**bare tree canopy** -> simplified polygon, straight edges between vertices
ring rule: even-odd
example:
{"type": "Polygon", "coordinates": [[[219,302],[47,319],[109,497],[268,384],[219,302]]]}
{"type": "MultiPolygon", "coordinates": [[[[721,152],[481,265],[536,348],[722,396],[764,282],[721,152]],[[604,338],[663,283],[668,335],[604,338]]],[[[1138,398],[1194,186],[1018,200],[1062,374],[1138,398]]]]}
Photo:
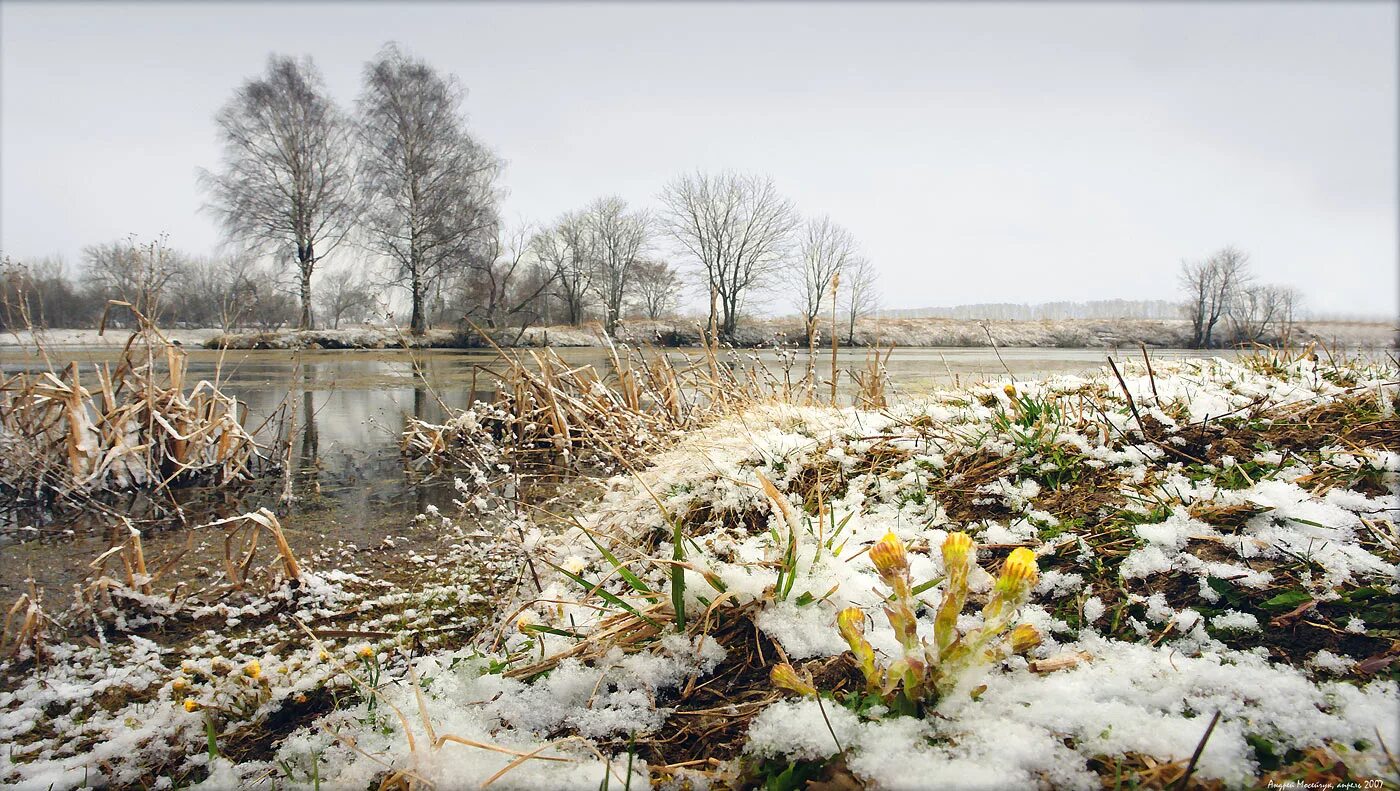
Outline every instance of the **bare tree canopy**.
{"type": "Polygon", "coordinates": [[[550,271],[556,297],[563,306],[567,323],[576,326],[583,322],[588,297],[593,288],[596,236],[592,233],[586,214],[571,211],[565,214],[550,228],[536,235],[532,243],[533,251],[542,265],[550,271]]]}
{"type": "Polygon", "coordinates": [[[670,314],[675,310],[682,284],[680,274],[674,267],[663,261],[644,260],[637,263],[635,279],[635,296],[638,307],[642,315],[651,320],[656,320],[670,314]]]}
{"type": "Polygon", "coordinates": [[[313,328],[312,275],[317,264],[353,225],[356,216],[347,121],[326,92],[320,76],[310,58],[270,57],[265,75],[244,83],[216,117],[223,144],[223,168],[218,174],[202,173],[202,180],[211,195],[211,205],[229,236],[257,249],[295,260],[300,285],[301,311],[299,327],[313,328]]]}
{"type": "Polygon", "coordinates": [[[84,250],[83,283],[88,290],[102,296],[126,301],[152,321],[158,320],[166,301],[166,289],[180,276],[187,263],[185,255],[171,248],[163,236],[147,243],[138,243],[134,237],[108,243],[88,246],[84,250]]]}
{"type": "Polygon", "coordinates": [[[878,272],[868,259],[856,257],[845,266],[840,274],[839,308],[843,311],[848,321],[846,344],[853,344],[857,320],[873,313],[879,307],[879,294],[877,286],[878,272]]]}
{"type": "Polygon", "coordinates": [[[513,323],[523,330],[539,318],[538,302],[554,282],[554,272],[539,264],[535,256],[533,241],[536,232],[529,225],[523,224],[508,232],[504,231],[490,240],[483,255],[476,258],[458,290],[466,306],[462,313],[492,329],[513,323]]]}
{"type": "Polygon", "coordinates": [[[1187,297],[1185,311],[1192,326],[1192,345],[1197,348],[1209,348],[1215,344],[1214,330],[1228,312],[1238,292],[1248,284],[1251,279],[1248,254],[1228,245],[1204,261],[1183,262],[1180,280],[1187,297]]]}
{"type": "Polygon", "coordinates": [[[331,328],[338,329],[342,321],[362,321],[371,315],[377,305],[375,293],[358,272],[351,268],[342,267],[323,274],[319,289],[322,316],[330,322],[331,328]]]}
{"type": "Polygon", "coordinates": [[[609,335],[613,334],[620,319],[625,299],[631,292],[634,286],[636,268],[641,254],[649,242],[651,218],[645,211],[629,212],[625,201],[616,196],[598,199],[587,208],[585,214],[589,231],[593,238],[593,283],[602,303],[605,330],[609,335]]]}
{"type": "Polygon", "coordinates": [[[1266,284],[1245,286],[1234,295],[1229,307],[1229,320],[1234,342],[1243,343],[1258,343],[1279,342],[1286,346],[1288,337],[1292,332],[1296,314],[1302,299],[1301,293],[1290,287],[1266,284]]]}
{"type": "Polygon", "coordinates": [[[832,292],[832,281],[856,260],[856,243],[849,231],[833,222],[828,215],[807,221],[799,241],[798,255],[792,260],[789,273],[794,289],[793,299],[803,319],[809,341],[813,338],[818,318],[827,299],[834,299],[832,292]]]}
{"type": "Polygon", "coordinates": [[[791,202],[779,195],[771,179],[727,172],[714,175],[702,173],[683,175],[666,186],[660,197],[666,208],[665,229],[693,259],[721,314],[711,317],[724,337],[733,338],[745,298],[779,267],[790,246],[792,233],[799,220],[791,202]]]}
{"type": "Polygon", "coordinates": [[[465,267],[473,256],[482,254],[482,246],[494,237],[497,221],[495,180],[501,166],[497,158],[467,133],[461,110],[463,92],[454,77],[444,77],[425,62],[409,57],[391,43],[365,69],[363,90],[359,100],[363,191],[366,204],[365,225],[372,246],[392,262],[399,284],[409,291],[412,305],[411,332],[419,335],[427,329],[424,299],[437,280],[452,269],[465,267]]]}
{"type": "Polygon", "coordinates": [[[94,296],[76,287],[69,275],[68,268],[61,258],[47,257],[31,261],[18,261],[5,257],[0,263],[0,329],[31,328],[47,328],[61,326],[77,326],[91,320],[101,310],[94,296]]]}

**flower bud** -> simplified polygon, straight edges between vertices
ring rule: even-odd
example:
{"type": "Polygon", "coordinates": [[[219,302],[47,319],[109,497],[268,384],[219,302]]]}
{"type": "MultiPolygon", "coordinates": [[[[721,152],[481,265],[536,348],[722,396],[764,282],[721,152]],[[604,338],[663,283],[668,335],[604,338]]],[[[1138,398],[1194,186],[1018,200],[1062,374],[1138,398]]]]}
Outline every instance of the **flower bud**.
{"type": "Polygon", "coordinates": [[[183,707],[188,712],[193,712],[199,709],[200,707],[197,701],[192,698],[186,698],[183,702],[183,707]]]}
{"type": "Polygon", "coordinates": [[[880,686],[880,675],[875,666],[874,650],[864,636],[864,614],[858,607],[848,607],[838,613],[838,630],[848,644],[856,663],[866,680],[868,688],[875,689],[880,686]]]}
{"type": "Polygon", "coordinates": [[[901,540],[893,532],[889,532],[869,550],[870,558],[882,580],[893,587],[897,587],[896,581],[907,581],[909,569],[907,553],[901,540]]]}
{"type": "Polygon", "coordinates": [[[945,565],[949,567],[966,564],[968,560],[968,556],[974,541],[964,532],[949,533],[943,542],[941,550],[945,565]]]}
{"type": "Polygon", "coordinates": [[[776,687],[790,691],[803,696],[810,697],[817,695],[817,691],[812,684],[798,676],[797,672],[790,664],[783,662],[773,666],[770,672],[770,679],[776,687]]]}

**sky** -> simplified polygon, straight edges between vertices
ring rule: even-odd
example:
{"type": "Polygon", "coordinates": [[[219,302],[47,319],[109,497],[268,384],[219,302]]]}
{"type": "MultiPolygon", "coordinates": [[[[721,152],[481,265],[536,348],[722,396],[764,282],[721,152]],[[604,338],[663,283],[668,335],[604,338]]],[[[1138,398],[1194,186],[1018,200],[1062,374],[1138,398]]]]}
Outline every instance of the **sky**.
{"type": "Polygon", "coordinates": [[[261,72],[270,53],[313,56],[335,98],[349,108],[358,92],[363,64],[390,40],[462,81],[470,131],[506,161],[504,216],[512,222],[544,222],[606,194],[655,210],[660,189],[683,171],[732,169],[769,175],[805,216],[827,214],[851,231],[880,272],[884,307],[903,308],[985,302],[1176,298],[1179,263],[1232,244],[1248,252],[1260,279],[1299,287],[1315,312],[1393,316],[1397,313],[1397,11],[1398,3],[799,3],[250,3],[0,3],[0,252],[16,258],[57,255],[76,263],[85,244],[167,232],[174,247],[212,253],[223,241],[197,184],[197,171],[220,162],[213,116],[241,82],[261,72]]]}

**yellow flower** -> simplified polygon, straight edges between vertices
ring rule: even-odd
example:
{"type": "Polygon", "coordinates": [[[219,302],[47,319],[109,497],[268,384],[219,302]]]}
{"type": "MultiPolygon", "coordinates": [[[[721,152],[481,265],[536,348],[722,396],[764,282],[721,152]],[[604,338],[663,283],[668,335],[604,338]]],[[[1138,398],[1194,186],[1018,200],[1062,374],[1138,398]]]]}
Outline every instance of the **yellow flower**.
{"type": "Polygon", "coordinates": [[[770,673],[770,679],[775,686],[805,696],[816,696],[817,691],[811,683],[802,679],[791,665],[785,662],[774,665],[770,673]]]}
{"type": "Polygon", "coordinates": [[[996,581],[992,595],[983,609],[986,624],[982,630],[988,638],[1005,629],[1013,612],[1025,603],[1038,577],[1035,555],[1029,548],[1021,547],[1012,551],[1003,565],[1000,577],[996,581]]]}
{"type": "Polygon", "coordinates": [[[1021,624],[1011,631],[1010,644],[1013,652],[1017,654],[1023,654],[1040,645],[1042,638],[1037,629],[1029,624],[1021,624]]]}
{"type": "Polygon", "coordinates": [[[188,712],[193,712],[199,709],[200,707],[197,701],[192,698],[186,698],[183,702],[183,707],[188,712]]]}
{"type": "Polygon", "coordinates": [[[1017,397],[1017,391],[1014,384],[1008,384],[1004,386],[1003,390],[1006,395],[1014,401],[1017,397]]]}
{"type": "Polygon", "coordinates": [[[966,603],[968,574],[970,570],[970,556],[974,541],[966,533],[956,532],[948,535],[943,542],[942,550],[947,578],[942,601],[935,616],[934,642],[940,654],[950,647],[956,638],[956,625],[958,617],[966,603]]]}
{"type": "Polygon", "coordinates": [[[361,647],[356,653],[360,658],[368,660],[374,657],[375,653],[372,647],[367,645],[361,647]]]}
{"type": "Polygon", "coordinates": [[[172,690],[177,692],[187,688],[189,685],[187,680],[182,677],[172,680],[172,690]]]}
{"type": "Polygon", "coordinates": [[[243,667],[243,674],[248,677],[255,680],[261,676],[261,668],[259,660],[252,660],[243,667]]]}
{"type": "Polygon", "coordinates": [[[864,614],[862,610],[856,607],[848,607],[838,613],[837,621],[840,634],[849,642],[862,638],[864,633],[864,614]]]}
{"type": "Polygon", "coordinates": [[[963,532],[955,532],[947,535],[942,545],[941,550],[945,565],[949,567],[966,563],[969,552],[974,544],[970,536],[963,532]]]}
{"type": "Polygon", "coordinates": [[[873,545],[869,552],[870,558],[882,580],[893,587],[896,580],[907,580],[909,570],[907,553],[901,540],[893,532],[888,532],[880,541],[873,545]]]}
{"type": "Polygon", "coordinates": [[[330,655],[325,650],[320,651],[318,656],[321,661],[330,661],[330,655]]]}
{"type": "Polygon", "coordinates": [[[1019,547],[1011,552],[1004,564],[997,584],[999,588],[1018,588],[1023,585],[1028,586],[1033,586],[1038,578],[1038,571],[1035,555],[1031,549],[1024,547],[1019,547]]]}

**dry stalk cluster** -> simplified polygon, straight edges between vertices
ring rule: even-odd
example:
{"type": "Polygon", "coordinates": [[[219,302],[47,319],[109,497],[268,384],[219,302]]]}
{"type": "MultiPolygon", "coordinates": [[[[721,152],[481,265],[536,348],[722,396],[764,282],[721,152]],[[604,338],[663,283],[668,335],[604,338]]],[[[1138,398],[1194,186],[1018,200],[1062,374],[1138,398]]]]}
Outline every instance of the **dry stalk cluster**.
{"type": "MultiPolygon", "coordinates": [[[[54,369],[13,374],[0,383],[0,493],[8,507],[87,500],[97,492],[138,488],[157,491],[186,483],[207,482],[219,485],[253,476],[262,459],[252,433],[245,426],[246,406],[206,379],[187,385],[187,354],[138,313],[139,327],[128,340],[116,365],[102,363],[85,380],[76,362],[57,373],[54,369]]],[[[48,360],[41,345],[39,358],[48,360]]]]}
{"type": "MultiPolygon", "coordinates": [[[[574,470],[591,465],[609,469],[634,467],[635,461],[671,443],[679,434],[747,406],[768,402],[816,404],[827,395],[811,361],[802,375],[794,376],[795,358],[784,354],[774,370],[753,357],[746,359],[736,353],[722,354],[718,343],[710,341],[699,356],[674,359],[673,355],[634,348],[609,346],[611,374],[601,374],[591,365],[571,366],[551,349],[509,354],[497,347],[503,370],[487,370],[499,383],[493,401],[477,403],[440,425],[410,417],[402,438],[403,454],[419,465],[446,458],[478,468],[496,468],[506,462],[521,467],[553,467],[574,470]]],[[[850,374],[857,386],[856,403],[868,409],[886,404],[887,377],[885,365],[893,349],[870,355],[864,370],[850,374]]],[[[831,398],[836,399],[835,348],[833,344],[831,398]]]]}
{"type": "Polygon", "coordinates": [[[224,579],[204,591],[185,592],[186,583],[180,582],[166,593],[157,595],[155,584],[176,566],[192,547],[195,531],[188,531],[185,545],[153,568],[149,568],[140,532],[127,520],[128,538],[99,555],[91,564],[90,582],[76,589],[76,611],[87,617],[110,621],[124,629],[142,620],[174,615],[189,598],[216,599],[227,593],[245,590],[260,582],[269,590],[285,582],[299,586],[303,573],[275,515],[265,508],[203,525],[201,529],[221,528],[225,532],[223,561],[224,579]],[[266,532],[276,550],[276,558],[257,564],[259,543],[266,532]]]}
{"type": "Polygon", "coordinates": [[[42,607],[42,594],[31,578],[28,592],[21,594],[7,612],[0,633],[0,655],[12,658],[32,657],[36,660],[44,656],[48,627],[53,622],[42,607]]]}

